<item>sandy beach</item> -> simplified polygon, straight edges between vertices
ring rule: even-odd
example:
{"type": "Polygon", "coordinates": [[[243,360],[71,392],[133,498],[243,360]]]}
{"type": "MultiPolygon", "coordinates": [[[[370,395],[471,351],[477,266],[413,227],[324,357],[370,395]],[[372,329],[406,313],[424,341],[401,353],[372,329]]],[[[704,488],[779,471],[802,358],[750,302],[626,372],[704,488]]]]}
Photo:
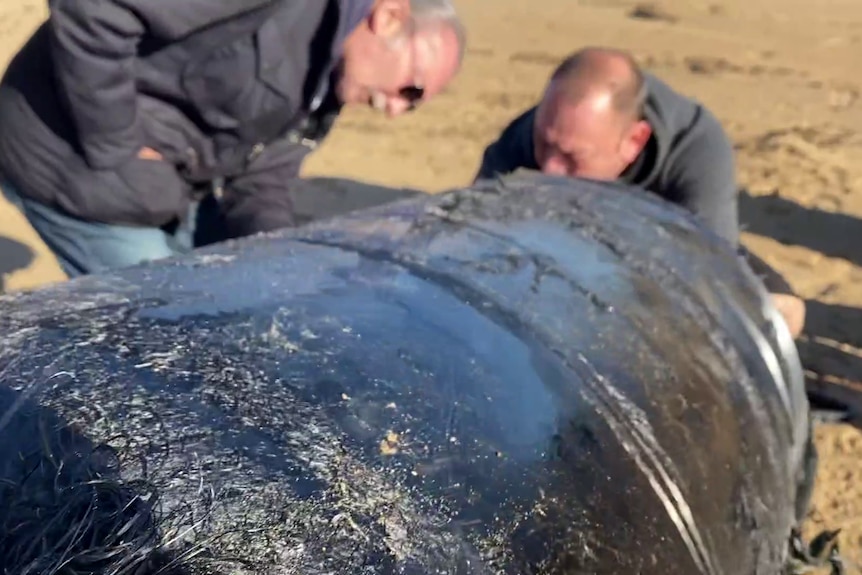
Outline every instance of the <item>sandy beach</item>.
{"type": "MultiPolygon", "coordinates": [[[[862,83],[854,73],[862,48],[862,4],[857,0],[668,0],[644,5],[626,0],[456,0],[471,33],[464,71],[449,91],[409,117],[393,122],[364,111],[344,113],[332,134],[304,167],[304,173],[346,176],[389,185],[408,185],[436,192],[471,181],[484,147],[516,113],[535,101],[550,71],[564,55],[586,44],[610,45],[631,50],[644,67],[710,107],[725,125],[736,146],[745,245],[785,274],[795,289],[809,301],[807,333],[799,344],[812,389],[840,399],[862,386],[862,212],[862,83]]],[[[862,562],[862,481],[862,433],[849,424],[819,424],[816,431],[822,461],[808,531],[842,527],[841,542],[848,561],[862,562]]],[[[52,256],[20,215],[0,199],[0,289],[26,289],[65,279],[52,256]]],[[[0,70],[46,14],[44,0],[19,0],[0,3],[0,70]]]]}

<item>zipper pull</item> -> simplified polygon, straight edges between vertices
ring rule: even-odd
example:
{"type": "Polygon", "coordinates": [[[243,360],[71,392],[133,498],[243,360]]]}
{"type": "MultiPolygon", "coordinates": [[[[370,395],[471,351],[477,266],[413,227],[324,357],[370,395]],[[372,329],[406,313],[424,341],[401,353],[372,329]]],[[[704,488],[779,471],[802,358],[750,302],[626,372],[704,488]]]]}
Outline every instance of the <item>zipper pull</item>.
{"type": "Polygon", "coordinates": [[[262,154],[266,147],[265,143],[259,142],[254,145],[249,153],[246,158],[247,162],[249,164],[255,160],[259,156],[262,154]]]}

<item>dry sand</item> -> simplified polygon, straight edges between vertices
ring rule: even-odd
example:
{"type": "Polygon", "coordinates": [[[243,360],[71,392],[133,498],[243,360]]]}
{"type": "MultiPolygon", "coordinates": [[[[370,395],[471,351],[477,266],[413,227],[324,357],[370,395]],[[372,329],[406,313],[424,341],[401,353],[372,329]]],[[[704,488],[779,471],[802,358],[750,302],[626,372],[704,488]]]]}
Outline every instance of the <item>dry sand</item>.
{"type": "MultiPolygon", "coordinates": [[[[862,106],[857,59],[862,53],[862,3],[855,0],[667,0],[654,4],[639,4],[624,0],[458,0],[472,36],[463,74],[449,92],[411,117],[391,123],[363,111],[344,114],[330,138],[304,167],[307,174],[335,174],[392,185],[413,185],[433,192],[466,183],[475,172],[482,148],[514,114],[534,101],[552,67],[564,54],[584,44],[607,44],[633,50],[643,65],[712,108],[726,126],[737,146],[740,183],[748,190],[741,202],[746,244],[782,272],[809,302],[808,335],[799,345],[814,388],[826,386],[835,395],[862,385],[862,198],[862,106]]],[[[843,527],[842,544],[850,559],[862,561],[862,485],[855,483],[862,474],[862,434],[851,426],[818,425],[817,436],[822,459],[810,529],[843,527]]],[[[9,289],[29,288],[63,278],[54,260],[19,214],[0,202],[0,277],[9,289]]],[[[0,7],[0,69],[45,14],[44,0],[6,0],[0,7]]]]}

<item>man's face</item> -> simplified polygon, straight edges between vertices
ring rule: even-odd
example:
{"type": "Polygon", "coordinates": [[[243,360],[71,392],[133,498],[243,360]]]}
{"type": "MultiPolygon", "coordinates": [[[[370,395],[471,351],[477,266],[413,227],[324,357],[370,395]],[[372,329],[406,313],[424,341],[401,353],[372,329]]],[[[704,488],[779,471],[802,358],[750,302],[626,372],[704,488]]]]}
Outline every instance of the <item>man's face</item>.
{"type": "Polygon", "coordinates": [[[416,30],[409,14],[409,4],[404,0],[378,0],[372,12],[345,43],[337,88],[339,99],[346,105],[368,105],[391,116],[396,116],[412,109],[442,91],[455,76],[457,69],[457,40],[449,28],[437,27],[416,30]]]}
{"type": "Polygon", "coordinates": [[[538,108],[534,128],[534,152],[536,161],[542,172],[554,175],[589,178],[599,180],[615,180],[637,158],[649,136],[649,126],[644,122],[634,122],[623,117],[612,105],[609,94],[599,92],[588,95],[574,103],[560,90],[551,84],[538,108]]]}

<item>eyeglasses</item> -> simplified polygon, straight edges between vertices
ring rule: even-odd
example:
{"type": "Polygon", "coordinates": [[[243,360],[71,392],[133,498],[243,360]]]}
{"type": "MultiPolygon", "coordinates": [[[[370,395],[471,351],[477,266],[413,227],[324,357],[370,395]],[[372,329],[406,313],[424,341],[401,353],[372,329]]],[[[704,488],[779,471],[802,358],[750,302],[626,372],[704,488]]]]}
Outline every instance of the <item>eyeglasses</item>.
{"type": "Polygon", "coordinates": [[[398,95],[408,103],[407,111],[414,111],[423,98],[426,90],[419,79],[423,74],[417,54],[417,50],[416,45],[418,40],[417,35],[417,28],[415,20],[411,18],[410,23],[410,30],[409,37],[414,80],[412,84],[401,88],[398,95]]]}
{"type": "Polygon", "coordinates": [[[399,90],[399,96],[408,102],[408,111],[414,111],[423,98],[425,90],[423,87],[417,85],[405,86],[399,90]]]}

